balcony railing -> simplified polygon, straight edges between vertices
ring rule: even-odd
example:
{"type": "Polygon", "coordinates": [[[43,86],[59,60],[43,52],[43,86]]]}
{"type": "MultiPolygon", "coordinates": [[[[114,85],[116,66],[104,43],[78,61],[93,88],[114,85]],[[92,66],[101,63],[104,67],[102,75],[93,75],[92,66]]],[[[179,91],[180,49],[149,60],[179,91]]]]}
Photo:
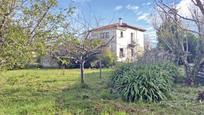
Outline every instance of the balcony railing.
{"type": "Polygon", "coordinates": [[[129,47],[135,47],[136,45],[136,41],[131,41],[131,44],[130,42],[129,47]]]}

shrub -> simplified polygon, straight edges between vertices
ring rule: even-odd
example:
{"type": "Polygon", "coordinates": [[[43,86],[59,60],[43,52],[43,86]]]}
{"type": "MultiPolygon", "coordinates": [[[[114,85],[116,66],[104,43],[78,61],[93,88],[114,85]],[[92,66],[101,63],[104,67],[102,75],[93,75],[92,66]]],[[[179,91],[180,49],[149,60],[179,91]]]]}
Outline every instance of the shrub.
{"type": "Polygon", "coordinates": [[[116,54],[107,49],[104,49],[102,53],[103,54],[98,55],[94,57],[92,57],[94,58],[87,63],[90,63],[91,68],[92,67],[99,68],[100,66],[100,59],[101,61],[102,67],[104,67],[108,68],[114,66],[116,63],[117,58],[116,54]]]}
{"type": "Polygon", "coordinates": [[[124,64],[116,69],[114,72],[112,77],[110,81],[110,85],[113,93],[117,93],[125,100],[129,102],[141,101],[156,102],[163,100],[164,100],[170,97],[171,80],[171,79],[173,75],[174,77],[177,72],[177,70],[175,66],[171,64],[168,63],[164,64],[145,65],[141,64],[124,64]]]}
{"type": "Polygon", "coordinates": [[[105,67],[110,67],[115,65],[117,58],[116,54],[107,49],[104,49],[103,53],[101,59],[102,57],[102,63],[104,66],[105,67]]]}
{"type": "Polygon", "coordinates": [[[197,99],[199,101],[204,101],[204,90],[203,92],[199,91],[197,99]]]}

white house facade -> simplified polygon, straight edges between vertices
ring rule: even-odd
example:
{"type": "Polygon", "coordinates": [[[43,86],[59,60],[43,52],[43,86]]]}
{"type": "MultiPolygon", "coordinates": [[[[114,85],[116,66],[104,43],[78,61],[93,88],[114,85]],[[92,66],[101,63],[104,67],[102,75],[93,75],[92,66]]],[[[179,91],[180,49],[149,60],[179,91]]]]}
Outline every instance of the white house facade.
{"type": "Polygon", "coordinates": [[[107,40],[105,41],[112,39],[112,40],[108,46],[108,47],[111,51],[117,55],[118,61],[122,62],[123,61],[136,61],[138,57],[142,56],[142,55],[144,52],[144,34],[145,30],[137,27],[132,26],[122,22],[122,19],[119,19],[119,23],[112,24],[108,25],[93,29],[90,34],[90,38],[94,39],[98,39],[107,40]]]}

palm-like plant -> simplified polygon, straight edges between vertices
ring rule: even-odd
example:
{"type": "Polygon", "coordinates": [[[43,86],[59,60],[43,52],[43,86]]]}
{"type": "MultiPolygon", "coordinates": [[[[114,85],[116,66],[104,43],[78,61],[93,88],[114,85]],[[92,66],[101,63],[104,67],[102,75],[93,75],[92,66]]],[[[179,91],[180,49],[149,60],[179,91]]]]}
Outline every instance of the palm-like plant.
{"type": "Polygon", "coordinates": [[[164,64],[148,65],[125,64],[117,69],[115,71],[112,78],[111,79],[111,84],[112,90],[116,92],[125,100],[129,102],[140,101],[156,102],[159,101],[164,100],[170,97],[169,93],[171,89],[171,79],[174,74],[177,73],[175,68],[177,67],[168,64],[164,64]],[[176,72],[171,72],[174,71],[176,72]]]}

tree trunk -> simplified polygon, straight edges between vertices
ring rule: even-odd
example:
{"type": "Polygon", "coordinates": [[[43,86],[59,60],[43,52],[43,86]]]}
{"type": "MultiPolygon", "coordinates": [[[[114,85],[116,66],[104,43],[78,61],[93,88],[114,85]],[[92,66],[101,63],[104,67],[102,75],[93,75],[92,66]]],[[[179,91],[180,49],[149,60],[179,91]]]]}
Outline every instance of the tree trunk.
{"type": "Polygon", "coordinates": [[[185,83],[188,85],[193,86],[195,81],[193,74],[192,68],[191,67],[189,63],[188,64],[187,56],[184,56],[182,59],[182,60],[184,63],[185,75],[187,79],[186,79],[185,83]]]}
{"type": "Polygon", "coordinates": [[[185,74],[187,79],[186,79],[185,83],[188,85],[192,86],[194,83],[194,81],[192,75],[191,69],[189,64],[188,63],[184,63],[185,74]]]}
{"type": "Polygon", "coordinates": [[[195,59],[194,66],[192,70],[192,77],[194,78],[195,82],[196,83],[197,83],[196,78],[199,72],[201,65],[202,63],[203,65],[202,56],[203,55],[198,55],[195,59]]]}
{"type": "Polygon", "coordinates": [[[194,80],[194,84],[198,83],[196,81],[196,77],[198,74],[200,68],[200,64],[196,64],[196,62],[192,70],[191,75],[192,79],[194,80]]]}
{"type": "Polygon", "coordinates": [[[100,78],[102,78],[102,64],[100,59],[100,65],[99,63],[100,69],[100,78]]]}
{"type": "Polygon", "coordinates": [[[64,72],[62,73],[64,77],[65,73],[65,69],[64,67],[62,71],[64,72]]]}
{"type": "Polygon", "coordinates": [[[81,84],[84,84],[84,65],[85,61],[81,61],[80,64],[80,74],[81,80],[81,84]]]}
{"type": "Polygon", "coordinates": [[[65,70],[66,68],[64,64],[63,64],[61,68],[63,73],[61,74],[65,75],[65,70]]]}

